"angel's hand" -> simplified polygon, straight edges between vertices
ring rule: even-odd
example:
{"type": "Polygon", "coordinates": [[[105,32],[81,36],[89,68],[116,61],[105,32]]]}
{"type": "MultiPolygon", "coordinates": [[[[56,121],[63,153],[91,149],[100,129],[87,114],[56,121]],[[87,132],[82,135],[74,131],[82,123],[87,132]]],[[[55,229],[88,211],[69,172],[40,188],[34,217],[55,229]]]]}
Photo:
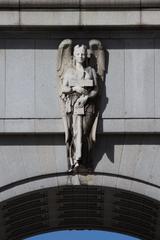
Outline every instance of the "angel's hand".
{"type": "Polygon", "coordinates": [[[78,93],[83,94],[85,93],[85,89],[79,86],[76,86],[72,88],[73,90],[74,91],[78,93]]]}
{"type": "Polygon", "coordinates": [[[88,96],[82,96],[84,97],[79,97],[81,98],[77,99],[75,106],[76,108],[80,108],[84,107],[88,99],[88,96]]]}
{"type": "Polygon", "coordinates": [[[68,86],[64,86],[62,89],[62,93],[67,94],[71,93],[72,92],[72,88],[68,86]]]}

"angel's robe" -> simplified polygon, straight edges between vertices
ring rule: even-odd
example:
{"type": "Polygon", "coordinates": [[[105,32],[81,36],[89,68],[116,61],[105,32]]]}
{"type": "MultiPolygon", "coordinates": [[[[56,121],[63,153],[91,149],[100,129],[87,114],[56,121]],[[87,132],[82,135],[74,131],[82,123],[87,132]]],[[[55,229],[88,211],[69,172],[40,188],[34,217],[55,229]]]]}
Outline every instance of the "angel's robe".
{"type": "Polygon", "coordinates": [[[76,161],[80,161],[83,158],[87,159],[87,153],[91,147],[91,143],[90,134],[95,118],[95,98],[98,92],[97,76],[95,70],[90,67],[85,68],[82,74],[79,73],[76,68],[73,67],[68,69],[64,75],[63,81],[62,92],[65,95],[64,99],[66,116],[66,121],[67,133],[68,137],[73,138],[68,141],[71,142],[73,146],[68,146],[75,150],[70,151],[71,153],[70,160],[73,165],[76,161]],[[77,107],[76,104],[77,100],[83,95],[88,96],[88,99],[84,107],[77,107]],[[83,94],[73,91],[72,88],[77,86],[82,87],[84,90],[83,94]]]}

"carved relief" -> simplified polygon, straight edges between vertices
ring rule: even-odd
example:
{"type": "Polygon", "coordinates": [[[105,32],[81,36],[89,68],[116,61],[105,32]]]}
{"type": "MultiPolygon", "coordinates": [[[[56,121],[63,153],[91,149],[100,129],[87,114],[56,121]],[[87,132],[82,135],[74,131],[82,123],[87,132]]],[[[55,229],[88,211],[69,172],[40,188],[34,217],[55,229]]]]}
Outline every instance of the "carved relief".
{"type": "Polygon", "coordinates": [[[96,132],[99,113],[97,101],[100,95],[100,85],[99,83],[103,81],[104,76],[105,64],[104,52],[102,48],[101,42],[97,40],[89,40],[89,49],[84,45],[77,45],[73,48],[72,44],[72,40],[68,39],[64,39],[60,44],[58,50],[58,64],[57,69],[59,78],[59,82],[60,96],[62,105],[63,119],[65,131],[65,139],[67,150],[67,154],[69,165],[70,171],[77,171],[81,168],[85,169],[90,168],[91,164],[90,153],[93,144],[96,140],[96,132]]]}

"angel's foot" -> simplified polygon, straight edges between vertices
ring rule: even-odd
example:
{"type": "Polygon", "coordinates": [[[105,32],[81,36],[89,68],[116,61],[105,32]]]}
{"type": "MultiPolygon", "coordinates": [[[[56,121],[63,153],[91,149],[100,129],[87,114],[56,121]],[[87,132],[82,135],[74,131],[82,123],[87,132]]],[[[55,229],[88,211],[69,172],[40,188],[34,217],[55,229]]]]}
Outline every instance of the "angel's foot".
{"type": "Polygon", "coordinates": [[[79,162],[77,161],[74,166],[74,168],[78,168],[79,166],[79,162]]]}
{"type": "Polygon", "coordinates": [[[73,172],[73,168],[71,167],[68,171],[69,173],[73,172]]]}
{"type": "Polygon", "coordinates": [[[76,161],[74,165],[73,170],[75,173],[79,171],[78,170],[80,166],[78,161],[76,161]]]}
{"type": "Polygon", "coordinates": [[[68,171],[69,173],[73,172],[77,172],[80,166],[80,164],[78,160],[76,161],[75,162],[75,163],[71,165],[70,169],[68,171]]]}
{"type": "Polygon", "coordinates": [[[72,164],[69,169],[68,172],[73,172],[75,165],[76,164],[72,164]]]}

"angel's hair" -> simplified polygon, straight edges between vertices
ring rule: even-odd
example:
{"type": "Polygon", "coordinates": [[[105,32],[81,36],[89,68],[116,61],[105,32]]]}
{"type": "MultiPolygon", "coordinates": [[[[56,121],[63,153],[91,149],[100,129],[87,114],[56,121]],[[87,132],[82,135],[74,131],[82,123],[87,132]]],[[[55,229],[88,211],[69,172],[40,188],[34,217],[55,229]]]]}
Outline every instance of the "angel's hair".
{"type": "Polygon", "coordinates": [[[78,51],[81,49],[84,49],[85,53],[87,52],[87,47],[84,45],[76,45],[74,48],[73,55],[78,51]]]}
{"type": "MultiPolygon", "coordinates": [[[[87,47],[84,45],[77,45],[74,47],[73,56],[73,63],[72,61],[74,67],[76,63],[75,56],[76,52],[80,50],[84,49],[86,57],[87,55],[87,47]]],[[[86,66],[87,64],[87,58],[83,64],[86,66]]]]}

